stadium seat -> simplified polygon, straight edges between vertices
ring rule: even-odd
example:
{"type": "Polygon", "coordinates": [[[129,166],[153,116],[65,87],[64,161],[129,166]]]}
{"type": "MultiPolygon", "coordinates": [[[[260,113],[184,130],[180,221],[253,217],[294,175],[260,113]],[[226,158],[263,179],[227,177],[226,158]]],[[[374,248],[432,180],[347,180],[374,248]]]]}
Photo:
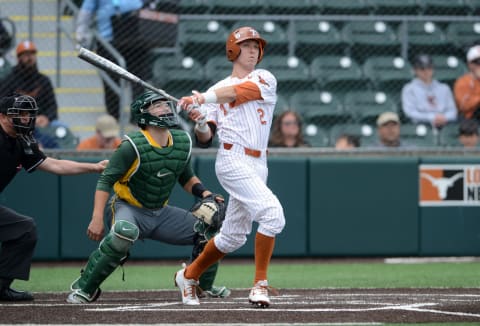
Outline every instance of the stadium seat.
{"type": "Polygon", "coordinates": [[[265,10],[267,14],[312,14],[315,8],[311,4],[311,0],[294,0],[296,1],[288,0],[264,0],[265,6],[265,10]]]}
{"type": "Polygon", "coordinates": [[[458,15],[466,15],[469,13],[469,9],[466,5],[465,0],[418,0],[423,15],[449,15],[453,16],[458,15]]]}
{"type": "Polygon", "coordinates": [[[361,67],[353,60],[349,57],[343,56],[318,56],[311,62],[310,69],[311,77],[316,80],[317,83],[321,89],[326,89],[338,92],[345,92],[350,89],[356,89],[363,88],[366,84],[361,67]]]}
{"type": "Polygon", "coordinates": [[[404,84],[410,80],[413,76],[411,66],[409,62],[400,57],[388,56],[379,56],[368,58],[363,65],[363,69],[365,77],[368,78],[375,88],[380,89],[386,92],[393,92],[400,91],[404,84]]]}
{"type": "Polygon", "coordinates": [[[229,1],[221,0],[209,0],[210,4],[210,13],[215,14],[258,14],[262,12],[264,7],[263,1],[259,0],[227,0],[229,1]]]}
{"type": "Polygon", "coordinates": [[[178,5],[180,13],[181,14],[203,14],[209,11],[210,6],[209,1],[210,0],[180,0],[178,5]]]}
{"type": "Polygon", "coordinates": [[[457,123],[451,123],[453,124],[448,124],[441,129],[439,136],[439,141],[441,146],[450,147],[462,147],[463,145],[459,142],[458,138],[459,132],[459,124],[457,123]]]}
{"type": "Polygon", "coordinates": [[[336,95],[329,92],[324,92],[313,90],[315,91],[298,91],[290,97],[290,102],[292,109],[298,112],[303,118],[306,123],[311,123],[325,127],[329,127],[337,123],[343,123],[350,120],[349,114],[344,111],[343,108],[342,102],[336,95]]]}
{"type": "Polygon", "coordinates": [[[442,53],[449,48],[444,31],[435,22],[429,21],[410,21],[406,23],[408,36],[409,54],[412,56],[419,53],[430,53],[428,54],[442,53]]]}
{"type": "Polygon", "coordinates": [[[345,134],[351,135],[359,137],[360,141],[360,147],[367,147],[376,143],[377,141],[377,135],[375,126],[371,124],[351,123],[344,124],[338,124],[334,126],[330,129],[330,142],[333,146],[340,135],[345,134]]]}
{"type": "Polygon", "coordinates": [[[465,4],[469,9],[469,14],[472,16],[478,16],[480,13],[480,0],[465,0],[465,4]]]}
{"type": "Polygon", "coordinates": [[[267,42],[267,48],[269,53],[274,53],[277,55],[285,55],[288,53],[289,45],[289,41],[286,33],[284,29],[278,22],[270,21],[248,20],[242,20],[234,23],[231,30],[244,26],[248,26],[252,27],[258,31],[261,35],[267,42]]]}
{"type": "Polygon", "coordinates": [[[306,124],[303,131],[305,141],[311,146],[314,147],[326,147],[330,146],[330,143],[329,134],[326,128],[321,127],[314,124],[306,124]]]}
{"type": "Polygon", "coordinates": [[[46,127],[36,127],[36,131],[40,133],[45,135],[55,141],[59,149],[75,149],[79,142],[79,138],[66,126],[60,125],[62,126],[56,126],[50,125],[46,127]]]}
{"type": "Polygon", "coordinates": [[[396,31],[388,23],[381,21],[352,21],[345,24],[343,28],[341,29],[342,39],[349,45],[351,56],[361,63],[367,58],[373,55],[399,55],[401,50],[400,43],[398,39],[396,31]]]}
{"type": "Polygon", "coordinates": [[[355,122],[359,123],[374,124],[379,114],[387,111],[398,112],[398,107],[396,102],[386,93],[378,91],[373,91],[351,91],[345,94],[344,103],[344,108],[353,118],[355,122]]]}
{"type": "Polygon", "coordinates": [[[205,76],[207,80],[211,84],[215,83],[220,80],[227,77],[227,76],[231,75],[232,71],[232,63],[227,60],[226,56],[222,55],[216,55],[209,58],[205,65],[205,76]]]}
{"type": "Polygon", "coordinates": [[[298,58],[279,55],[272,55],[268,56],[265,56],[258,66],[260,68],[265,68],[275,75],[277,82],[277,88],[278,92],[285,93],[287,96],[292,93],[300,89],[310,88],[313,82],[309,75],[309,67],[303,60],[298,58]]]}
{"type": "Polygon", "coordinates": [[[419,124],[418,125],[414,124],[402,124],[400,127],[400,132],[402,141],[403,141],[409,145],[413,145],[419,147],[433,147],[437,145],[436,137],[431,126],[427,125],[419,124]]]}
{"type": "Polygon", "coordinates": [[[335,25],[330,22],[321,20],[300,20],[294,22],[295,54],[299,57],[304,58],[308,63],[320,53],[324,55],[330,54],[341,55],[345,52],[346,47],[346,43],[342,41],[340,32],[335,25]]]}
{"type": "Polygon", "coordinates": [[[473,22],[475,21],[468,22],[450,22],[446,28],[446,39],[448,43],[456,47],[459,51],[459,55],[465,53],[468,48],[474,44],[480,44],[480,22],[473,22]]]}
{"type": "Polygon", "coordinates": [[[364,15],[369,14],[372,9],[365,0],[312,0],[312,2],[316,7],[320,9],[322,14],[337,15],[364,15]]]}
{"type": "Polygon", "coordinates": [[[182,51],[185,56],[189,56],[195,58],[203,63],[214,54],[217,55],[225,52],[225,41],[230,33],[223,24],[214,20],[188,20],[179,22],[178,42],[182,51]]]}
{"type": "Polygon", "coordinates": [[[372,8],[374,14],[379,15],[415,15],[419,13],[421,8],[418,4],[416,0],[401,0],[403,1],[395,0],[366,0],[367,4],[372,8]]]}
{"type": "Polygon", "coordinates": [[[201,90],[205,88],[207,84],[204,75],[204,68],[198,61],[190,57],[176,57],[169,60],[155,60],[153,68],[153,77],[155,84],[167,89],[172,95],[177,96],[190,93],[193,90],[201,90]]]}
{"type": "Polygon", "coordinates": [[[437,55],[432,57],[433,62],[434,66],[434,78],[438,80],[446,83],[453,87],[455,80],[464,74],[468,71],[467,67],[463,60],[459,59],[458,57],[445,55],[437,55]]]}
{"type": "Polygon", "coordinates": [[[289,109],[290,109],[290,105],[289,102],[286,97],[280,94],[277,94],[277,102],[275,108],[274,115],[280,114],[280,113],[289,109]]]}

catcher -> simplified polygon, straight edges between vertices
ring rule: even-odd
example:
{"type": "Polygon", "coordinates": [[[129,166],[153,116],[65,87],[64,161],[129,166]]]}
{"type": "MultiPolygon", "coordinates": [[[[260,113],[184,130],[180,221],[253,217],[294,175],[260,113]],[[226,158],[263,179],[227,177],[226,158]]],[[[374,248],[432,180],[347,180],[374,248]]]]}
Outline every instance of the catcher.
{"type": "MultiPolygon", "coordinates": [[[[141,129],[128,134],[113,154],[107,167],[98,180],[95,193],[93,215],[87,230],[88,237],[92,240],[101,241],[98,248],[90,256],[78,279],[73,282],[67,299],[68,303],[89,303],[95,301],[101,293],[100,285],[115,269],[125,261],[131,247],[137,239],[150,239],[178,245],[193,245],[192,260],[200,254],[207,241],[216,234],[222,223],[225,213],[224,197],[212,193],[204,187],[199,179],[194,173],[190,162],[192,142],[188,132],[172,128],[178,126],[178,119],[171,101],[148,90],[131,104],[131,116],[141,129]],[[186,191],[202,200],[192,207],[192,212],[167,204],[177,180],[186,191]],[[111,228],[104,237],[104,212],[107,202],[110,208],[107,212],[107,218],[111,218],[111,228]]],[[[231,292],[225,287],[214,287],[213,282],[218,268],[218,264],[208,270],[202,277],[199,284],[201,294],[216,297],[227,297],[231,292]]]]}

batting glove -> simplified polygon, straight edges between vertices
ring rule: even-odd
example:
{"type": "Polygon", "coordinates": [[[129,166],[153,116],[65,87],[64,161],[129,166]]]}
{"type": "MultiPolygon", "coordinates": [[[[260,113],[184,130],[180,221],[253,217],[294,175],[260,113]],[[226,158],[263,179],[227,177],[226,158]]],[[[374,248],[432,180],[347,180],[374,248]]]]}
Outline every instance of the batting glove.
{"type": "Polygon", "coordinates": [[[189,112],[194,109],[197,109],[201,104],[205,103],[205,100],[202,94],[196,91],[193,91],[193,95],[189,96],[185,96],[180,99],[178,103],[178,105],[181,109],[186,111],[189,112]]]}

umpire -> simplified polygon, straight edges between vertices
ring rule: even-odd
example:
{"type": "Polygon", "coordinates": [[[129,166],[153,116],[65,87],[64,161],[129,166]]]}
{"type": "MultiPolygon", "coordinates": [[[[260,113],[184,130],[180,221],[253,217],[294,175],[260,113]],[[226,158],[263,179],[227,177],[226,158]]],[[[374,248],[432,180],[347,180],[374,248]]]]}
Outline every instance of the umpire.
{"type": "MultiPolygon", "coordinates": [[[[32,97],[24,95],[17,95],[0,98],[0,194],[23,167],[29,174],[37,169],[56,174],[65,175],[99,172],[103,171],[108,162],[107,160],[96,163],[83,163],[67,160],[59,160],[47,157],[39,148],[38,144],[32,135],[35,127],[35,122],[38,109],[36,102],[32,97]]],[[[33,300],[33,295],[29,292],[13,290],[10,286],[14,279],[28,280],[31,262],[37,239],[36,225],[33,218],[20,214],[9,208],[0,205],[0,301],[28,301],[33,300]]]]}

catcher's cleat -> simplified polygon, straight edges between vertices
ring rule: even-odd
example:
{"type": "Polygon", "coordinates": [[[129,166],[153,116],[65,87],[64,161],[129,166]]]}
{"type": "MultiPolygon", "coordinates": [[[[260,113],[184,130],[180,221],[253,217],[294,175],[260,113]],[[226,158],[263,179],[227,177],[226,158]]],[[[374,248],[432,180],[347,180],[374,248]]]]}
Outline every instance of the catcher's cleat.
{"type": "Polygon", "coordinates": [[[179,289],[181,293],[182,299],[183,304],[188,305],[199,305],[200,303],[196,291],[199,282],[193,279],[186,279],[184,276],[185,268],[184,268],[175,273],[174,281],[176,285],[179,289]]]}
{"type": "Polygon", "coordinates": [[[71,292],[68,296],[66,300],[68,303],[77,304],[86,304],[91,303],[97,300],[101,293],[101,289],[99,287],[92,296],[89,295],[83,291],[79,289],[76,289],[71,292]]]}
{"type": "Polygon", "coordinates": [[[249,298],[249,302],[253,305],[260,308],[265,308],[269,307],[270,303],[269,294],[268,292],[269,288],[267,280],[261,280],[263,281],[258,281],[250,291],[249,298]]]}

